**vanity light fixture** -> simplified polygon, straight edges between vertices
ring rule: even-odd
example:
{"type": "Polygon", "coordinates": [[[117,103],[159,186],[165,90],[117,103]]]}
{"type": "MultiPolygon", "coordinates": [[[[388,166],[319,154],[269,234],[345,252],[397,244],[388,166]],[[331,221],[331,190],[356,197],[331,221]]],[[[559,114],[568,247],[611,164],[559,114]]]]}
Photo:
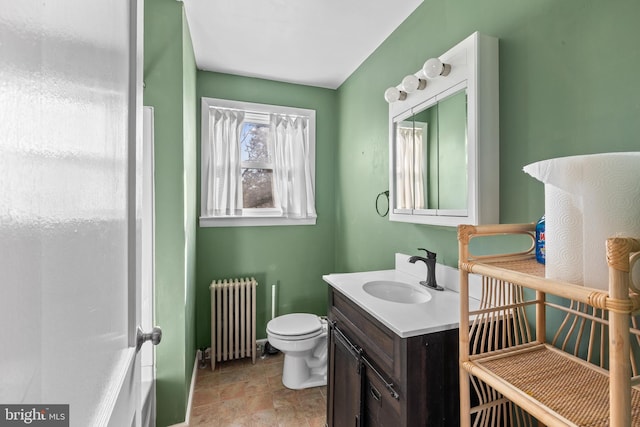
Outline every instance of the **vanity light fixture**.
{"type": "Polygon", "coordinates": [[[426,77],[432,79],[438,76],[446,76],[450,73],[451,69],[451,65],[443,63],[437,58],[429,58],[425,63],[422,70],[426,77]]]}
{"type": "Polygon", "coordinates": [[[389,103],[393,103],[399,100],[401,101],[407,98],[407,93],[404,91],[399,90],[397,87],[390,87],[385,91],[384,96],[385,100],[389,103]]]}
{"type": "Polygon", "coordinates": [[[421,79],[414,75],[410,74],[405,77],[402,81],[402,86],[407,93],[411,93],[417,90],[422,90],[426,87],[427,83],[426,79],[421,79]]]}

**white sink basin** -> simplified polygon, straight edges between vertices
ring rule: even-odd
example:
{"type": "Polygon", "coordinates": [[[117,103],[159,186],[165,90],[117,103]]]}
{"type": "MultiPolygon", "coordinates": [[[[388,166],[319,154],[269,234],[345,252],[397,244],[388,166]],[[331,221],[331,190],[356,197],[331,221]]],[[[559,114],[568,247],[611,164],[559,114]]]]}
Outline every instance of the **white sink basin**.
{"type": "Polygon", "coordinates": [[[362,285],[364,291],[370,295],[386,301],[407,304],[418,304],[426,302],[431,299],[431,294],[408,284],[402,282],[383,280],[371,281],[362,285]]]}

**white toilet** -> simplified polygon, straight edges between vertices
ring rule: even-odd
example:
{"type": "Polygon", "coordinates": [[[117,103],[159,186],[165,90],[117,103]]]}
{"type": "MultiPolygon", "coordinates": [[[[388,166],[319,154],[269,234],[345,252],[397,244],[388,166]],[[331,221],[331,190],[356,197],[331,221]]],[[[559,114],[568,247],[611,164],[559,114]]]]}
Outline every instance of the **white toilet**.
{"type": "Polygon", "coordinates": [[[284,354],[284,361],[282,381],[285,387],[292,389],[301,389],[326,385],[327,359],[327,321],[313,314],[295,313],[276,317],[268,322],[266,330],[269,343],[284,354]]]}

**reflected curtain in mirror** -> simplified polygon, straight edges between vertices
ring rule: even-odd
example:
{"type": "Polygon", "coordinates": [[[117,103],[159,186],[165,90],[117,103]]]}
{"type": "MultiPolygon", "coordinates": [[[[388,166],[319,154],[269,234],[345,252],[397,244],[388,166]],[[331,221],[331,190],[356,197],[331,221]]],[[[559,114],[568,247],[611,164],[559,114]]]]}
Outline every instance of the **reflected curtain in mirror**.
{"type": "Polygon", "coordinates": [[[427,135],[427,124],[425,123],[420,126],[415,126],[413,122],[402,122],[397,125],[396,141],[396,205],[398,209],[412,209],[415,207],[423,208],[425,201],[425,188],[424,184],[426,172],[425,168],[426,164],[426,152],[425,147],[427,135]]]}

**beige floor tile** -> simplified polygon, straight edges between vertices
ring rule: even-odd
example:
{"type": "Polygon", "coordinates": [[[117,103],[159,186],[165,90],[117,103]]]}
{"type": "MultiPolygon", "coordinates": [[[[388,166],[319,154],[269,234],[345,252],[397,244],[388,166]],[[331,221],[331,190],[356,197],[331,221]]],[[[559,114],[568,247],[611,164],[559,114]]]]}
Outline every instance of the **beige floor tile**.
{"type": "Polygon", "coordinates": [[[300,400],[296,408],[300,413],[304,413],[308,417],[314,417],[323,415],[326,411],[326,407],[325,400],[321,397],[317,398],[304,399],[300,400]]]}
{"type": "Polygon", "coordinates": [[[263,373],[266,377],[277,376],[281,377],[282,375],[282,365],[270,364],[272,365],[266,365],[264,368],[263,373]]]}
{"type": "Polygon", "coordinates": [[[271,393],[273,401],[274,408],[289,407],[295,407],[298,403],[298,398],[297,391],[288,389],[284,389],[278,390],[271,393]]]}
{"type": "Polygon", "coordinates": [[[263,394],[261,395],[249,396],[244,398],[244,407],[246,412],[252,414],[265,410],[270,409],[274,409],[272,397],[270,394],[263,394]]]}
{"type": "Polygon", "coordinates": [[[253,427],[272,427],[277,425],[277,420],[276,413],[274,409],[268,409],[256,412],[250,415],[250,422],[253,427]]]}
{"type": "Polygon", "coordinates": [[[286,388],[283,384],[282,381],[282,376],[283,375],[280,374],[276,375],[268,376],[267,379],[269,385],[269,389],[272,391],[282,390],[286,388]]]}
{"type": "Polygon", "coordinates": [[[294,407],[281,407],[275,409],[277,418],[278,426],[307,426],[307,418],[306,414],[300,412],[294,407]]]}
{"type": "Polygon", "coordinates": [[[310,418],[306,418],[309,425],[309,427],[325,427],[326,421],[326,415],[323,415],[319,416],[310,418]]]}
{"type": "Polygon", "coordinates": [[[217,425],[221,419],[221,411],[218,403],[213,403],[215,404],[208,405],[204,407],[194,408],[191,415],[190,426],[213,426],[217,425]]]}
{"type": "Polygon", "coordinates": [[[248,381],[242,381],[233,383],[225,384],[218,387],[220,396],[220,400],[228,400],[246,396],[246,390],[248,385],[248,381]]]}
{"type": "Polygon", "coordinates": [[[326,387],[298,390],[291,390],[284,387],[281,380],[283,359],[282,353],[262,359],[258,358],[255,365],[251,363],[251,359],[246,359],[216,363],[216,371],[211,371],[209,367],[202,369],[198,369],[191,418],[191,425],[201,427],[273,427],[277,426],[290,427],[324,427],[326,412],[326,387]]]}
{"type": "Polygon", "coordinates": [[[314,388],[309,388],[300,390],[296,390],[296,394],[300,399],[307,398],[311,399],[316,398],[321,398],[324,396],[320,387],[312,387],[314,388]]]}
{"type": "Polygon", "coordinates": [[[250,380],[246,383],[245,392],[245,396],[249,396],[261,394],[267,394],[271,392],[269,385],[266,378],[255,378],[250,380]]]}
{"type": "Polygon", "coordinates": [[[220,400],[220,393],[218,388],[212,388],[195,388],[193,396],[192,405],[194,408],[197,407],[207,405],[220,400]]]}

